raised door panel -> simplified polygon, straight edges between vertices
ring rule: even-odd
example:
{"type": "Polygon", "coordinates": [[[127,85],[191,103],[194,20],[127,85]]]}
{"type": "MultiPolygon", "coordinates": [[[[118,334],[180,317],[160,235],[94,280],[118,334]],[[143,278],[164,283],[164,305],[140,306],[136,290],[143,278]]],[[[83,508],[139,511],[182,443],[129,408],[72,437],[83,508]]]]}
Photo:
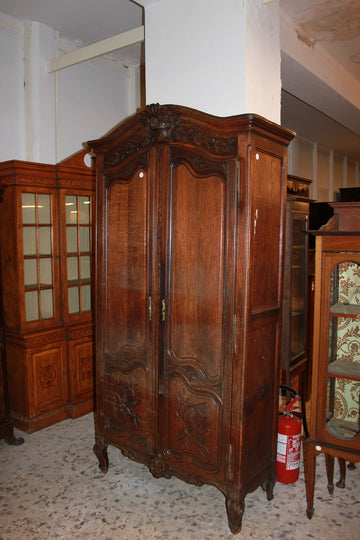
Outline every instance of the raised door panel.
{"type": "Polygon", "coordinates": [[[78,342],[74,341],[68,344],[68,358],[70,363],[69,367],[70,387],[70,392],[69,399],[71,403],[77,403],[82,400],[92,398],[94,393],[94,361],[93,344],[92,340],[78,342]]]}
{"type": "MultiPolygon", "coordinates": [[[[228,414],[229,405],[226,387],[228,347],[229,307],[231,303],[231,292],[228,288],[228,268],[232,266],[228,259],[227,231],[233,215],[229,216],[229,194],[235,183],[226,180],[228,173],[227,165],[214,163],[204,158],[187,156],[184,160],[173,151],[168,203],[167,267],[166,271],[163,358],[163,370],[160,389],[160,428],[162,436],[162,449],[168,466],[182,476],[187,476],[200,482],[203,477],[211,481],[224,479],[225,448],[228,434],[224,417],[228,414]]],[[[229,166],[233,172],[235,166],[232,162],[229,166]]]]}
{"type": "Polygon", "coordinates": [[[100,300],[104,303],[102,312],[104,319],[101,323],[104,330],[100,344],[104,375],[103,405],[106,418],[105,428],[112,432],[111,439],[123,449],[129,448],[143,455],[152,453],[154,442],[154,413],[156,402],[154,385],[156,381],[154,373],[154,341],[149,330],[152,323],[151,302],[152,289],[151,276],[151,218],[152,212],[151,175],[144,156],[140,164],[136,159],[105,178],[107,187],[106,240],[105,259],[102,263],[100,282],[105,284],[105,298],[100,300]]]}

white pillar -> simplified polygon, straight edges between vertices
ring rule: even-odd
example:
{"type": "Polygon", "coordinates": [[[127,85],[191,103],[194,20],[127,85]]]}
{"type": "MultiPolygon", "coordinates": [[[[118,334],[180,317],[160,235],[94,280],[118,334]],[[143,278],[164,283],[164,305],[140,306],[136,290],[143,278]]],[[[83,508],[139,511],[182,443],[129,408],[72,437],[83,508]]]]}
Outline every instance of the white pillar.
{"type": "Polygon", "coordinates": [[[56,31],[38,22],[25,23],[24,55],[25,79],[24,91],[25,109],[25,160],[49,163],[56,163],[56,85],[55,74],[48,74],[48,63],[54,56],[56,31]]]}
{"type": "Polygon", "coordinates": [[[261,0],[162,0],[135,0],[145,7],[145,37],[146,103],[170,103],[192,107],[214,115],[223,116],[246,113],[256,113],[280,124],[280,95],[281,89],[280,68],[279,9],[278,1],[265,4],[261,0]]]}

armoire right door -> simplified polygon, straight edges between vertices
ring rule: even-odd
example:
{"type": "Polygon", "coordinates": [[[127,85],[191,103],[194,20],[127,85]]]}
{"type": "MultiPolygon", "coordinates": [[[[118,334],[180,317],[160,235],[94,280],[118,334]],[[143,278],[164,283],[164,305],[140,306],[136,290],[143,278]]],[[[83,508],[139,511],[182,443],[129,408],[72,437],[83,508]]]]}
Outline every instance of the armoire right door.
{"type": "Polygon", "coordinates": [[[168,179],[161,187],[161,206],[166,209],[162,218],[166,224],[162,237],[164,252],[163,262],[164,266],[161,296],[161,337],[159,385],[159,415],[160,455],[165,467],[188,480],[200,483],[204,481],[221,486],[226,482],[226,463],[228,458],[229,438],[230,385],[225,382],[231,380],[229,356],[234,352],[229,345],[233,328],[234,237],[237,195],[236,160],[217,160],[201,152],[193,153],[169,147],[160,159],[162,178],[168,179]]]}

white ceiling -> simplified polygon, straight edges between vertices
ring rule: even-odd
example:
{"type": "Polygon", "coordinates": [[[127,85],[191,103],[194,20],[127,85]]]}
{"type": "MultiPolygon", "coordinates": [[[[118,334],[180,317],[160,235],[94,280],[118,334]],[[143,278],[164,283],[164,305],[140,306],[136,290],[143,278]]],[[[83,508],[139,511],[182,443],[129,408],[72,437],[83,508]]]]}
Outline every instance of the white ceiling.
{"type": "MultiPolygon", "coordinates": [[[[309,79],[311,93],[318,92],[318,100],[312,100],[311,106],[298,97],[297,87],[304,84],[304,72],[283,54],[282,59],[282,124],[296,131],[298,135],[308,138],[336,151],[347,154],[351,159],[360,160],[360,111],[342,100],[341,96],[333,95],[329,89],[317,81],[309,79]],[[331,99],[331,114],[321,105],[331,99]]],[[[0,0],[0,11],[21,20],[39,21],[58,31],[61,37],[75,41],[82,45],[93,43],[134,28],[143,24],[143,9],[131,0],[0,0]]],[[[351,73],[356,80],[360,81],[360,0],[280,0],[280,9],[289,18],[296,29],[299,38],[311,46],[320,45],[339,63],[351,73]]],[[[136,44],[117,51],[117,59],[127,65],[138,64],[141,60],[141,45],[136,44]]]]}

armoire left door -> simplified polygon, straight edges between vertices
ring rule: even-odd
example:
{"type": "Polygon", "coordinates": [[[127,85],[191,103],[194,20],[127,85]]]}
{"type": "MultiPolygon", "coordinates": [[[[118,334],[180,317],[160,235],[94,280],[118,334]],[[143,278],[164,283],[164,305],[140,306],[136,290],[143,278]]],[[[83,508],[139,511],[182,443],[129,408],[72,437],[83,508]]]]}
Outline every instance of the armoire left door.
{"type": "Polygon", "coordinates": [[[97,297],[97,382],[97,426],[95,451],[101,455],[107,442],[114,444],[134,458],[148,463],[155,450],[155,412],[157,404],[156,388],[157,382],[156,341],[154,298],[156,291],[154,280],[155,271],[154,234],[154,186],[151,180],[151,167],[152,153],[148,152],[131,159],[117,168],[109,170],[103,179],[104,185],[98,190],[97,211],[97,221],[102,224],[103,238],[98,238],[97,297]]]}

